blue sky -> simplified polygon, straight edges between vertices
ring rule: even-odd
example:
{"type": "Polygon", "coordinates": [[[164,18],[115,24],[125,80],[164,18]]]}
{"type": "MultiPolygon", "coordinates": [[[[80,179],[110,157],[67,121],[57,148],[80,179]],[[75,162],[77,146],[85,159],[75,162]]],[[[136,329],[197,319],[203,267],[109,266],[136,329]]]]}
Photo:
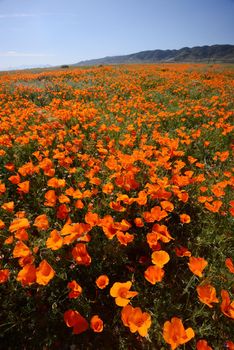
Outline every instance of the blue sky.
{"type": "Polygon", "coordinates": [[[217,44],[234,44],[234,0],[0,0],[0,70],[13,66],[47,64],[54,65],[75,63],[81,60],[115,55],[132,53],[145,50],[156,49],[177,49],[187,46],[197,46],[217,44]]]}

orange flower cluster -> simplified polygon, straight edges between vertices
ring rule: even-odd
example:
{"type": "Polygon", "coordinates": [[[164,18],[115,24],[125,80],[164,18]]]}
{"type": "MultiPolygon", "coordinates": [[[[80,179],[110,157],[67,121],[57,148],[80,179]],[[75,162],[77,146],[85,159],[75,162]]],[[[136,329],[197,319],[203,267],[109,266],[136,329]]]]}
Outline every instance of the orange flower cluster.
{"type": "MultiPolygon", "coordinates": [[[[115,332],[121,336],[120,327],[137,341],[136,348],[143,348],[150,339],[157,349],[169,344],[172,350],[188,342],[199,350],[221,349],[224,345],[233,347],[229,336],[230,322],[234,317],[234,304],[230,280],[234,271],[232,256],[232,237],[231,228],[234,212],[234,202],[231,194],[234,184],[234,171],[232,159],[234,149],[231,138],[234,128],[232,121],[233,113],[232,95],[233,71],[230,67],[183,64],[161,64],[79,68],[33,72],[0,73],[0,82],[0,299],[4,322],[0,327],[4,332],[7,324],[19,327],[10,318],[15,307],[9,302],[10,311],[4,294],[16,303],[17,296],[36,299],[28,307],[42,308],[49,321],[64,314],[64,322],[76,334],[93,331],[91,338],[115,332]],[[216,339],[219,326],[221,339],[216,339]],[[82,314],[73,309],[75,304],[82,314]],[[185,329],[183,322],[191,327],[185,329]]],[[[66,338],[70,331],[64,326],[66,338]]]]}

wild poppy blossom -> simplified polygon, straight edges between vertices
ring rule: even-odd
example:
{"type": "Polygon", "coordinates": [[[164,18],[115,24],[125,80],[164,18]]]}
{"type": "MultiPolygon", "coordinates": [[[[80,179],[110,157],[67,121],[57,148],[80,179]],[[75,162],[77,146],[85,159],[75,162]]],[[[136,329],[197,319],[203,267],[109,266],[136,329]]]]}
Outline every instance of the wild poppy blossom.
{"type": "Polygon", "coordinates": [[[225,264],[228,269],[230,273],[234,274],[234,266],[231,258],[227,258],[225,261],[225,264]]]}
{"type": "Polygon", "coordinates": [[[37,227],[39,231],[40,230],[47,230],[49,228],[49,224],[48,219],[46,214],[42,214],[42,215],[37,216],[35,220],[33,225],[37,227]]]}
{"type": "Polygon", "coordinates": [[[180,219],[181,223],[185,224],[186,223],[190,223],[191,221],[191,219],[189,215],[185,214],[181,214],[180,217],[180,219]]]}
{"type": "Polygon", "coordinates": [[[223,314],[230,318],[234,319],[234,301],[231,301],[229,294],[226,290],[222,290],[221,292],[221,296],[222,300],[220,307],[223,314]]]}
{"type": "Polygon", "coordinates": [[[196,345],[196,350],[213,350],[208,344],[206,340],[205,340],[202,339],[198,341],[196,345]]]}
{"type": "Polygon", "coordinates": [[[55,272],[51,266],[50,266],[46,260],[43,260],[39,265],[39,266],[36,270],[36,282],[39,284],[43,285],[47,285],[52,278],[54,277],[55,273],[55,272]]]}
{"type": "Polygon", "coordinates": [[[157,266],[162,268],[163,266],[169,262],[170,258],[169,254],[167,252],[163,250],[158,250],[160,251],[154,251],[151,256],[152,260],[152,263],[156,265],[157,266]]]}
{"type": "Polygon", "coordinates": [[[185,256],[189,257],[191,256],[191,252],[188,249],[188,248],[181,246],[182,247],[177,247],[175,248],[175,252],[178,257],[185,257],[185,256]]]}
{"type": "Polygon", "coordinates": [[[216,292],[215,288],[212,285],[208,284],[204,284],[206,285],[201,285],[196,288],[198,294],[199,300],[203,303],[207,305],[211,308],[213,307],[212,303],[218,303],[219,301],[216,296],[216,292]]]}
{"type": "Polygon", "coordinates": [[[176,317],[172,317],[171,321],[167,321],[164,323],[163,332],[163,337],[165,341],[169,344],[170,344],[172,350],[176,349],[179,346],[186,343],[192,339],[195,335],[195,334],[192,328],[189,328],[185,329],[183,325],[182,320],[176,317]]]}
{"type": "Polygon", "coordinates": [[[160,204],[163,209],[167,211],[172,212],[174,210],[174,206],[172,202],[166,201],[162,201],[160,204]]]}
{"type": "Polygon", "coordinates": [[[82,291],[82,287],[74,280],[70,282],[69,282],[67,286],[71,291],[69,293],[68,297],[71,299],[75,299],[81,295],[82,291]]]}
{"type": "Polygon", "coordinates": [[[130,331],[133,333],[137,332],[143,337],[147,336],[148,332],[149,327],[150,329],[151,323],[151,318],[150,314],[146,312],[142,312],[141,308],[137,307],[135,308],[130,305],[125,305],[127,306],[124,306],[121,312],[121,318],[123,322],[123,324],[127,327],[129,327],[130,331]]]}
{"type": "Polygon", "coordinates": [[[18,219],[14,219],[9,228],[10,233],[11,232],[14,232],[20,229],[26,229],[30,227],[30,223],[29,223],[28,219],[24,218],[16,218],[18,219]]]}
{"type": "Polygon", "coordinates": [[[23,241],[18,241],[15,246],[14,250],[13,251],[13,257],[16,258],[26,257],[30,255],[31,253],[31,252],[27,245],[22,242],[23,241]]]}
{"type": "Polygon", "coordinates": [[[54,207],[56,203],[57,199],[57,198],[56,194],[54,190],[49,190],[45,193],[45,197],[46,201],[44,203],[45,206],[54,207]]]}
{"type": "Polygon", "coordinates": [[[30,182],[29,181],[25,181],[21,183],[18,183],[18,192],[21,193],[25,193],[25,194],[29,193],[30,186],[30,182]]]}
{"type": "Polygon", "coordinates": [[[32,264],[26,264],[19,272],[16,279],[17,279],[17,281],[21,282],[23,286],[30,285],[36,282],[36,269],[34,265],[32,264]]]}
{"type": "Polygon", "coordinates": [[[72,253],[73,257],[78,265],[85,265],[87,266],[91,264],[91,259],[90,255],[89,255],[85,244],[83,243],[79,243],[72,249],[72,253]]]}
{"type": "Polygon", "coordinates": [[[99,218],[97,214],[96,213],[88,212],[87,214],[86,212],[85,218],[85,222],[91,226],[92,227],[93,227],[99,224],[99,218]]]}
{"type": "Polygon", "coordinates": [[[228,350],[234,350],[234,343],[231,341],[227,341],[226,344],[225,344],[228,350]]]}
{"type": "Polygon", "coordinates": [[[25,230],[27,229],[20,229],[16,231],[15,234],[15,238],[17,238],[19,240],[23,241],[27,241],[29,240],[29,236],[27,231],[25,230]]]}
{"type": "Polygon", "coordinates": [[[46,241],[46,246],[52,250],[57,250],[61,248],[63,244],[63,239],[59,234],[57,230],[52,230],[49,237],[46,241]]]}
{"type": "Polygon", "coordinates": [[[7,202],[2,205],[1,208],[9,212],[13,212],[14,210],[14,202],[12,201],[8,202],[7,202]]]}
{"type": "Polygon", "coordinates": [[[73,328],[73,333],[75,334],[79,334],[85,332],[89,327],[89,325],[85,318],[77,311],[73,310],[69,309],[71,310],[67,310],[64,314],[64,320],[67,326],[73,328]]]}
{"type": "Polygon", "coordinates": [[[149,282],[154,285],[155,284],[158,282],[161,282],[164,276],[165,271],[160,267],[159,266],[151,265],[145,270],[144,275],[145,279],[149,282]]]}
{"type": "Polygon", "coordinates": [[[96,280],[96,284],[99,289],[104,289],[109,283],[109,279],[107,275],[100,275],[96,280]]]}
{"type": "Polygon", "coordinates": [[[130,234],[127,232],[125,233],[121,231],[117,231],[116,234],[116,236],[121,245],[127,246],[130,243],[134,240],[134,235],[130,234]]]}
{"type": "Polygon", "coordinates": [[[188,264],[189,268],[191,271],[192,272],[199,277],[202,277],[203,275],[202,273],[205,268],[208,264],[208,263],[204,258],[198,257],[197,258],[192,256],[189,258],[189,262],[188,264]]]}
{"type": "Polygon", "coordinates": [[[115,301],[118,306],[126,306],[130,301],[129,299],[134,297],[139,294],[137,293],[139,292],[131,291],[130,292],[131,285],[132,287],[132,282],[130,281],[128,281],[123,283],[119,282],[114,283],[110,290],[110,295],[115,298],[115,301]]]}
{"type": "Polygon", "coordinates": [[[206,209],[207,209],[212,212],[216,213],[220,211],[219,210],[223,203],[221,202],[223,201],[218,200],[217,201],[213,201],[212,203],[205,202],[205,205],[206,209]]]}
{"type": "Polygon", "coordinates": [[[103,331],[103,322],[99,316],[98,315],[94,315],[91,319],[90,324],[90,326],[95,333],[99,333],[103,331]]]}
{"type": "Polygon", "coordinates": [[[5,223],[0,219],[0,230],[4,228],[5,227],[5,223]]]}
{"type": "Polygon", "coordinates": [[[4,269],[0,270],[0,284],[3,283],[4,283],[8,280],[10,272],[9,269],[4,269]]]}
{"type": "Polygon", "coordinates": [[[134,222],[137,227],[143,227],[144,225],[144,223],[142,219],[140,218],[136,218],[135,217],[134,222]]]}

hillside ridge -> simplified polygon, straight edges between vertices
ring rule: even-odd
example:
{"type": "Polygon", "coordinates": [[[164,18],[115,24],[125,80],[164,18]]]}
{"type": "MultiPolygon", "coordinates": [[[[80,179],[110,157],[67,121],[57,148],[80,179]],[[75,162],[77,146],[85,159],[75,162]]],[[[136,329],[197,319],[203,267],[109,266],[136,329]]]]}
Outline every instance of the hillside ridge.
{"type": "Polygon", "coordinates": [[[126,55],[111,56],[107,56],[102,58],[86,60],[78,62],[73,66],[84,66],[106,64],[104,65],[113,64],[145,63],[170,62],[197,62],[220,63],[234,63],[234,45],[220,45],[216,45],[206,46],[184,47],[180,49],[175,49],[161,50],[161,49],[141,51],[139,52],[126,55]]]}

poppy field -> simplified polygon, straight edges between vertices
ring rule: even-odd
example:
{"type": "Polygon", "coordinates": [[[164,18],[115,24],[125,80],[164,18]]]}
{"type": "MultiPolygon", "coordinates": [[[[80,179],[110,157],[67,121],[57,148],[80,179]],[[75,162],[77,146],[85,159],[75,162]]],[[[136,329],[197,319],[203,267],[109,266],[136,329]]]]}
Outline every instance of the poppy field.
{"type": "Polygon", "coordinates": [[[234,309],[233,282],[234,264],[233,260],[234,172],[233,153],[234,71],[232,66],[196,64],[160,64],[144,65],[108,66],[4,73],[0,74],[0,327],[0,349],[70,349],[73,344],[73,349],[145,349],[165,350],[184,349],[209,350],[234,349],[233,327],[234,309]]]}

